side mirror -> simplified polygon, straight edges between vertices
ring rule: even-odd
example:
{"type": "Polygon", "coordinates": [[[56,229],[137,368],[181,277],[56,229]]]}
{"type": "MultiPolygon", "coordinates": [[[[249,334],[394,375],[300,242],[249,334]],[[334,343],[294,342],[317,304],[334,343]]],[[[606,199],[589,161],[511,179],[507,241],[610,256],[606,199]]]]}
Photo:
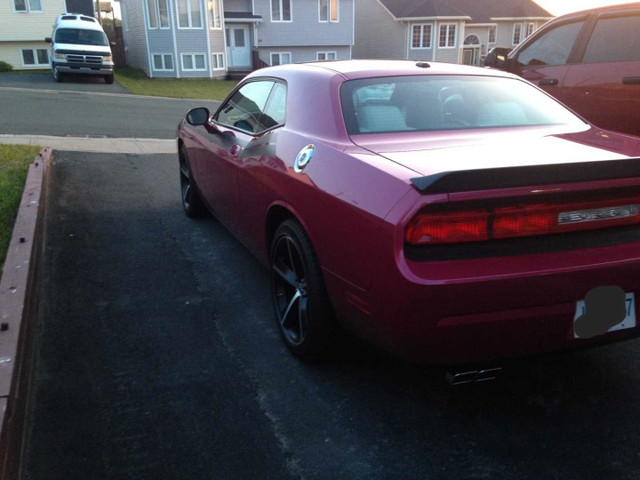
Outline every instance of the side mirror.
{"type": "Polygon", "coordinates": [[[188,123],[195,126],[206,125],[208,122],[210,115],[210,113],[208,109],[204,107],[199,107],[190,110],[186,115],[186,119],[188,123]]]}
{"type": "Polygon", "coordinates": [[[52,43],[52,38],[50,37],[46,37],[45,40],[46,43],[52,43]]]}
{"type": "Polygon", "coordinates": [[[484,66],[503,70],[507,69],[507,58],[512,49],[501,47],[495,47],[489,52],[485,58],[484,62],[484,66]]]}

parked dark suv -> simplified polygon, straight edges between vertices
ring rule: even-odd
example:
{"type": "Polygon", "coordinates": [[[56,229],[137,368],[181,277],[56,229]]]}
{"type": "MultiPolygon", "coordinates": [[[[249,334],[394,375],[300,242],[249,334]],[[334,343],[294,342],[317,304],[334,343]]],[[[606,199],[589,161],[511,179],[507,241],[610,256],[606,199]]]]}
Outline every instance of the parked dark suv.
{"type": "Polygon", "coordinates": [[[549,22],[511,52],[505,49],[496,49],[486,58],[485,65],[510,71],[525,78],[543,89],[599,127],[640,136],[640,2],[590,10],[561,16],[549,22]]]}

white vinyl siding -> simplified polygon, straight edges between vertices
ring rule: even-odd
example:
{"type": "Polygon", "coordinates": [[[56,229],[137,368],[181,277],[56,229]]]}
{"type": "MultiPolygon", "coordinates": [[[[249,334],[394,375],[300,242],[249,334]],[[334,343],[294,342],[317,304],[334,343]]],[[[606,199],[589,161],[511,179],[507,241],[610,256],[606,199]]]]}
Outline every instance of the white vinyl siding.
{"type": "Polygon", "coordinates": [[[199,0],[176,0],[176,8],[178,20],[178,28],[183,29],[198,29],[202,28],[202,16],[201,1],[199,0]]]}
{"type": "Polygon", "coordinates": [[[13,6],[15,12],[43,12],[42,5],[42,0],[13,0],[13,6]]]}
{"type": "Polygon", "coordinates": [[[162,54],[152,54],[153,64],[153,69],[157,71],[174,71],[173,58],[173,54],[162,54]]]}
{"type": "Polygon", "coordinates": [[[224,61],[224,54],[222,53],[212,53],[212,70],[220,70],[225,68],[224,61]]]}
{"type": "Polygon", "coordinates": [[[319,0],[319,22],[339,22],[339,0],[319,0]]]}
{"type": "Polygon", "coordinates": [[[186,54],[181,54],[182,70],[187,71],[201,71],[206,70],[206,64],[205,62],[206,54],[202,53],[190,53],[186,54]]]}
{"type": "Polygon", "coordinates": [[[320,52],[321,51],[317,52],[317,60],[321,61],[326,60],[336,60],[337,58],[337,52],[333,51],[324,51],[320,52]]]}
{"type": "Polygon", "coordinates": [[[440,24],[439,29],[439,48],[456,48],[456,42],[457,24],[440,24]]]}
{"type": "Polygon", "coordinates": [[[48,49],[21,49],[22,65],[25,66],[48,66],[49,64],[48,49]]]}
{"type": "Polygon", "coordinates": [[[412,24],[411,47],[413,49],[430,49],[432,45],[432,24],[412,24]]]}
{"type": "Polygon", "coordinates": [[[272,66],[288,64],[291,63],[291,52],[271,52],[270,54],[271,64],[272,66]]]}
{"type": "Polygon", "coordinates": [[[292,0],[271,0],[271,22],[292,22],[292,0]]]}

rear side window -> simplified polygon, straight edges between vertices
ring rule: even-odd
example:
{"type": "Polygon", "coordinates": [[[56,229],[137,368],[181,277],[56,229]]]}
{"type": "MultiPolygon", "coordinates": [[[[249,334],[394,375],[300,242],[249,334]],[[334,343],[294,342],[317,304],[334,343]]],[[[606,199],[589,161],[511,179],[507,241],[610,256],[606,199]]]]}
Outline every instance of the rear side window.
{"type": "Polygon", "coordinates": [[[235,92],[231,98],[221,107],[215,120],[220,124],[236,128],[251,134],[260,133],[284,122],[286,107],[286,85],[269,79],[247,83],[235,92]]]}
{"type": "Polygon", "coordinates": [[[549,65],[561,65],[566,64],[570,53],[584,24],[584,21],[570,23],[564,24],[546,32],[536,39],[533,43],[522,50],[517,58],[518,64],[524,66],[549,65]]]}
{"type": "Polygon", "coordinates": [[[618,17],[600,18],[597,22],[586,49],[583,59],[583,63],[617,62],[636,61],[640,60],[640,16],[627,16],[625,17],[618,17]]]}

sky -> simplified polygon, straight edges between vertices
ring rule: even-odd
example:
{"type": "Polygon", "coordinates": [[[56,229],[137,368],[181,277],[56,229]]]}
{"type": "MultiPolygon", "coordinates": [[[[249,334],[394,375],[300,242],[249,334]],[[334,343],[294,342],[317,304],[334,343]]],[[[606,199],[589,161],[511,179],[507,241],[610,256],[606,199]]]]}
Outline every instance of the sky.
{"type": "Polygon", "coordinates": [[[603,6],[624,3],[628,3],[632,0],[533,0],[552,14],[558,16],[567,13],[603,6]]]}

